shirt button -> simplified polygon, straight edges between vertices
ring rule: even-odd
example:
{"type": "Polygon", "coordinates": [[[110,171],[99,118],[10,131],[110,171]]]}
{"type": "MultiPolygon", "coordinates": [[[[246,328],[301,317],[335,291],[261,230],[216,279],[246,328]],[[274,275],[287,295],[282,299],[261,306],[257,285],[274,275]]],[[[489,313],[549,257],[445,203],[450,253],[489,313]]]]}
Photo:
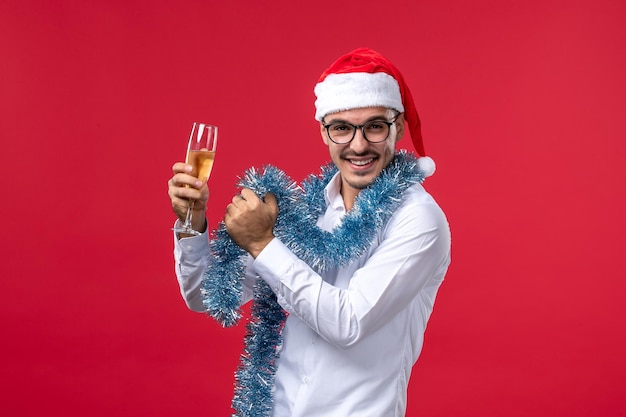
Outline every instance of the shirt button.
{"type": "Polygon", "coordinates": [[[306,376],[302,378],[304,379],[302,380],[304,384],[308,384],[310,381],[309,377],[306,376]]]}

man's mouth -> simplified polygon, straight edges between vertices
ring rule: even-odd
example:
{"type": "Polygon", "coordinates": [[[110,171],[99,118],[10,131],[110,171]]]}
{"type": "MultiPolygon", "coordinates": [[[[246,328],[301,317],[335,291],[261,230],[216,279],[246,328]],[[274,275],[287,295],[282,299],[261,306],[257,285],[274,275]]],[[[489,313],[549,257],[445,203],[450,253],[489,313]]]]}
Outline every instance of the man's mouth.
{"type": "Polygon", "coordinates": [[[367,159],[348,159],[349,162],[353,165],[360,166],[364,166],[369,164],[375,159],[373,158],[369,158],[367,159]]]}

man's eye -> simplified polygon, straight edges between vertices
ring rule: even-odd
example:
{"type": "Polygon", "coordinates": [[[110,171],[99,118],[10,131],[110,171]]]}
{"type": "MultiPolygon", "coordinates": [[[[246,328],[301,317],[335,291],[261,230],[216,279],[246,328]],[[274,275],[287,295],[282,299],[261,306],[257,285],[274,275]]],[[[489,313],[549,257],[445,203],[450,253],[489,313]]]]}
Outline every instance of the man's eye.
{"type": "Polygon", "coordinates": [[[384,129],[386,126],[386,125],[380,122],[372,122],[370,123],[369,123],[365,126],[366,130],[375,131],[384,129]]]}
{"type": "Polygon", "coordinates": [[[349,132],[353,129],[352,128],[350,125],[344,124],[335,124],[330,127],[331,132],[335,133],[344,133],[349,132]]]}

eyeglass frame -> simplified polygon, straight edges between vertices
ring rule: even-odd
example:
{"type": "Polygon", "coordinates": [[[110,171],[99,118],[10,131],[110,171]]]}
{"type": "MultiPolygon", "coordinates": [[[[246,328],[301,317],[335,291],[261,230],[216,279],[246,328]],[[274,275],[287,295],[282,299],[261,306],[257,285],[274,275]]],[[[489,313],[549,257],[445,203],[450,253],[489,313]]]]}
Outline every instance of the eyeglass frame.
{"type": "Polygon", "coordinates": [[[334,143],[340,145],[346,145],[352,142],[356,136],[357,129],[360,129],[363,137],[368,143],[383,143],[388,139],[391,132],[391,126],[396,123],[398,117],[403,113],[399,112],[390,120],[385,120],[373,119],[361,125],[355,125],[344,121],[340,122],[335,122],[327,124],[324,124],[324,118],[322,118],[322,125],[326,130],[328,138],[334,143]],[[378,141],[370,141],[365,134],[364,127],[373,122],[377,122],[386,124],[388,126],[389,130],[386,137],[382,140],[378,141]],[[346,142],[337,142],[333,140],[329,130],[330,127],[338,124],[343,124],[351,126],[354,130],[353,129],[353,134],[350,140],[346,142]]]}

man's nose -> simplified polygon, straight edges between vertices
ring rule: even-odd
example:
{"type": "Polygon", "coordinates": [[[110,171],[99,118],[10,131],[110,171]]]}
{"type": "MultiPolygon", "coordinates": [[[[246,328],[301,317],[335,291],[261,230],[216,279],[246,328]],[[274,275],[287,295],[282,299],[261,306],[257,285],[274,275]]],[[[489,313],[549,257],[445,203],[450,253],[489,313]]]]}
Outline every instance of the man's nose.
{"type": "Polygon", "coordinates": [[[350,147],[355,150],[362,149],[364,149],[368,147],[369,143],[365,138],[363,134],[363,132],[361,128],[357,128],[353,139],[350,143],[350,147]]]}

